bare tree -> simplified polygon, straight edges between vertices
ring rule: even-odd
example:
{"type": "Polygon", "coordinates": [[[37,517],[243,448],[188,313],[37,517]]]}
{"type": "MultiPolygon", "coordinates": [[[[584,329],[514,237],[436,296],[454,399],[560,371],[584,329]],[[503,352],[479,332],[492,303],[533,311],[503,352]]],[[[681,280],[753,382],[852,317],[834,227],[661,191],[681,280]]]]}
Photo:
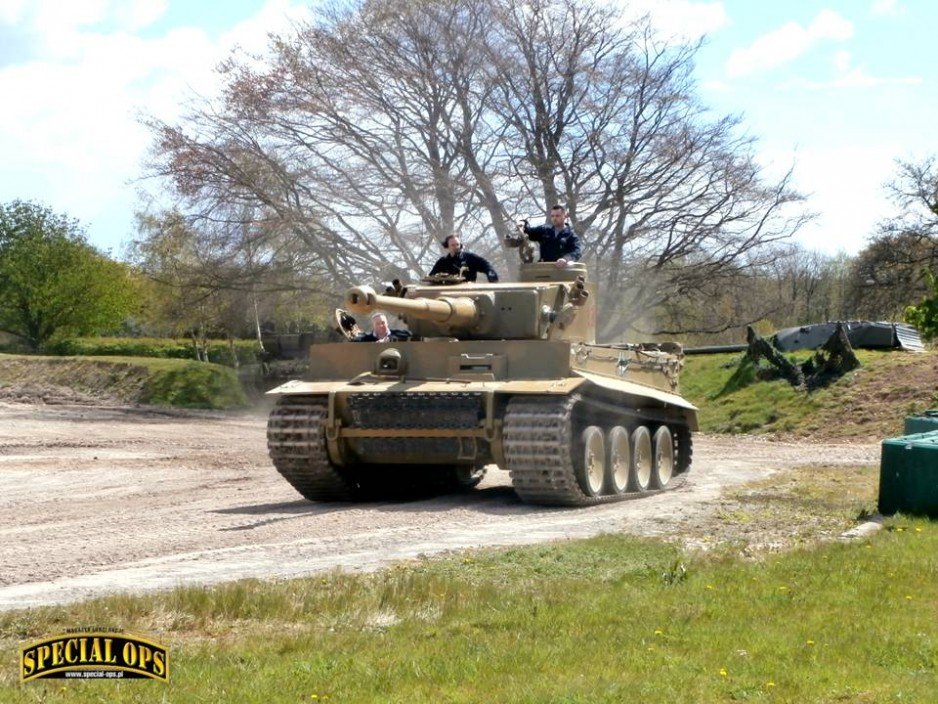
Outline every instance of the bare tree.
{"type": "MultiPolygon", "coordinates": [[[[796,206],[802,199],[789,188],[790,173],[777,183],[766,182],[753,160],[751,138],[739,135],[739,118],[710,119],[695,97],[691,71],[696,45],[671,47],[659,42],[646,18],[623,30],[616,6],[569,0],[537,0],[523,5],[504,3],[500,15],[503,41],[492,60],[498,71],[499,113],[510,129],[506,141],[514,171],[527,186],[527,193],[548,207],[557,201],[566,205],[576,228],[583,237],[591,272],[601,285],[603,333],[610,336],[626,328],[644,328],[651,333],[660,331],[651,312],[672,301],[709,297],[715,284],[736,280],[741,270],[769,265],[776,252],[771,244],[788,238],[809,216],[796,206]]],[[[739,322],[728,318],[714,323],[714,330],[739,322]]]]}
{"type": "Polygon", "coordinates": [[[470,58],[463,46],[479,45],[470,32],[481,32],[479,17],[456,2],[429,2],[417,7],[394,0],[357,7],[334,7],[289,37],[274,40],[269,63],[260,67],[231,60],[225,67],[229,80],[220,111],[209,105],[190,115],[183,128],[155,121],[150,124],[160,137],[153,171],[173,179],[179,191],[190,198],[188,204],[206,217],[222,203],[241,202],[257,205],[278,228],[287,228],[315,254],[341,286],[362,275],[388,277],[420,273],[434,253],[433,244],[454,231],[481,231],[475,187],[462,153],[475,150],[475,144],[459,144],[482,114],[463,92],[458,137],[454,132],[457,90],[465,84],[470,58]]]}
{"type": "MultiPolygon", "coordinates": [[[[287,241],[300,242],[338,287],[360,278],[418,277],[435,257],[434,242],[457,230],[469,247],[504,264],[500,243],[515,217],[564,202],[584,240],[592,277],[601,283],[602,333],[610,337],[629,329],[658,332],[657,316],[670,304],[693,304],[746,271],[766,266],[776,257],[772,244],[786,239],[807,217],[786,176],[776,183],[765,179],[752,158],[752,140],[741,133],[738,117],[710,118],[696,97],[691,72],[696,46],[668,46],[657,40],[647,20],[625,26],[617,6],[589,0],[420,0],[373,0],[333,5],[290,34],[273,39],[269,56],[227,61],[224,99],[195,109],[178,126],[151,120],[157,139],[151,174],[170,179],[191,218],[213,222],[237,222],[242,208],[250,208],[256,223],[287,241]]],[[[731,324],[734,312],[707,325],[716,329],[731,324]]]]}

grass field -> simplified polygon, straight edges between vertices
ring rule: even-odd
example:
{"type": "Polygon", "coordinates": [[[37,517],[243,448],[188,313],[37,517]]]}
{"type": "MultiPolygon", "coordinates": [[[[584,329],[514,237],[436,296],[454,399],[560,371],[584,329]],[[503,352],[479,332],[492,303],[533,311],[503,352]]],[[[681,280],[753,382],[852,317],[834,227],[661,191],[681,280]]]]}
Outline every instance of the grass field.
{"type": "MultiPolygon", "coordinates": [[[[933,703],[938,690],[938,523],[901,517],[890,519],[885,530],[854,543],[805,541],[799,550],[746,552],[730,540],[703,552],[692,552],[676,544],[611,535],[584,541],[467,554],[403,564],[371,575],[334,574],[277,583],[246,581],[209,589],[187,588],[148,597],[117,596],[77,605],[0,614],[0,646],[10,656],[0,660],[0,701],[345,702],[900,702],[933,703]],[[120,627],[157,638],[170,647],[170,683],[43,681],[19,684],[15,660],[17,648],[28,640],[81,625],[120,627]]],[[[850,480],[859,487],[848,502],[836,503],[816,482],[780,481],[774,490],[776,501],[798,507],[786,519],[813,514],[842,525],[853,522],[843,511],[867,505],[874,478],[873,467],[850,480]]],[[[734,498],[755,497],[747,510],[759,507],[759,485],[734,498]]],[[[743,511],[724,516],[726,522],[747,522],[743,511]]]]}
{"type": "MultiPolygon", "coordinates": [[[[822,439],[847,438],[879,439],[901,434],[904,416],[938,406],[938,351],[916,354],[892,351],[856,350],[862,366],[827,387],[809,392],[792,388],[785,380],[756,381],[751,378],[733,378],[742,354],[728,354],[689,356],[681,380],[681,392],[699,407],[701,428],[705,432],[736,433],[773,433],[822,439]]],[[[795,356],[798,360],[807,358],[810,353],[802,352],[795,356]]]]}

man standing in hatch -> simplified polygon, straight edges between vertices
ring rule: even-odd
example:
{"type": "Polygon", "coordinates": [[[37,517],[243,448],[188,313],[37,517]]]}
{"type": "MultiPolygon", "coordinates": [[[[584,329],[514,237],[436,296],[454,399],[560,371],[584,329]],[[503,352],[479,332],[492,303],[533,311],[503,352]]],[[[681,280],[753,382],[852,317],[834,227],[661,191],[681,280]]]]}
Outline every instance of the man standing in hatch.
{"type": "Polygon", "coordinates": [[[444,274],[462,275],[468,281],[475,282],[479,273],[485,274],[489,282],[493,283],[498,281],[498,275],[494,268],[487,260],[480,256],[463,249],[459,236],[453,234],[446,237],[441,243],[449,252],[439,259],[432,268],[429,275],[444,274]]]}
{"type": "Polygon", "coordinates": [[[540,243],[540,262],[555,262],[558,268],[566,267],[570,261],[579,261],[582,255],[579,238],[566,221],[567,211],[562,205],[554,205],[549,212],[551,224],[531,227],[527,220],[523,221],[523,231],[530,240],[540,243]]]}

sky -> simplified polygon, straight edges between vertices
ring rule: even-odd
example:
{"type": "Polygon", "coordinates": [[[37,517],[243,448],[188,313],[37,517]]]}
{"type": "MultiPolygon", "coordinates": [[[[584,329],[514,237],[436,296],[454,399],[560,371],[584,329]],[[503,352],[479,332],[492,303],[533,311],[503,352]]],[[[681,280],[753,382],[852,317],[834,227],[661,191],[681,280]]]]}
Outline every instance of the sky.
{"type": "MultiPolygon", "coordinates": [[[[746,133],[756,139],[756,156],[768,176],[776,179],[793,167],[793,185],[819,217],[796,236],[804,246],[830,254],[859,252],[880,221],[896,212],[883,187],[895,174],[895,159],[920,160],[938,151],[938,61],[929,60],[933,28],[938,26],[938,4],[929,0],[621,0],[631,13],[649,11],[661,35],[691,41],[702,36],[706,41],[697,54],[695,75],[701,100],[715,115],[739,114],[746,133]]],[[[93,244],[117,256],[134,233],[134,211],[140,207],[141,176],[152,137],[140,120],[150,115],[170,122],[182,115],[193,96],[212,96],[220,85],[214,68],[232,52],[264,52],[269,33],[288,33],[292,23],[311,16],[310,3],[291,0],[229,0],[209,3],[186,0],[0,0],[0,201],[34,200],[80,220],[93,244]]]]}

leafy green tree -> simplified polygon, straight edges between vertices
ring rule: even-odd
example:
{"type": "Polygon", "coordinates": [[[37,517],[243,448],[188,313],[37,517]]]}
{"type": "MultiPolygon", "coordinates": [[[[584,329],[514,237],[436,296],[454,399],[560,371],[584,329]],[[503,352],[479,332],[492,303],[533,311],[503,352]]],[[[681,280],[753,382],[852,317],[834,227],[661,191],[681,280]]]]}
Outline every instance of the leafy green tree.
{"type": "Polygon", "coordinates": [[[77,221],[53,212],[49,208],[30,202],[14,201],[0,206],[0,330],[19,336],[32,350],[38,350],[48,341],[56,336],[93,334],[116,328],[134,309],[136,301],[134,281],[129,267],[107,258],[88,243],[77,221]]]}
{"type": "Polygon", "coordinates": [[[906,322],[916,327],[924,339],[931,340],[938,338],[938,277],[927,271],[926,278],[932,294],[917,305],[907,307],[904,317],[906,322]]]}
{"type": "Polygon", "coordinates": [[[854,302],[853,314],[874,319],[899,317],[907,307],[932,295],[927,272],[938,272],[938,156],[927,156],[918,161],[897,161],[897,176],[888,186],[888,191],[897,208],[895,214],[881,222],[866,248],[857,255],[853,264],[849,282],[848,298],[854,302]]]}

